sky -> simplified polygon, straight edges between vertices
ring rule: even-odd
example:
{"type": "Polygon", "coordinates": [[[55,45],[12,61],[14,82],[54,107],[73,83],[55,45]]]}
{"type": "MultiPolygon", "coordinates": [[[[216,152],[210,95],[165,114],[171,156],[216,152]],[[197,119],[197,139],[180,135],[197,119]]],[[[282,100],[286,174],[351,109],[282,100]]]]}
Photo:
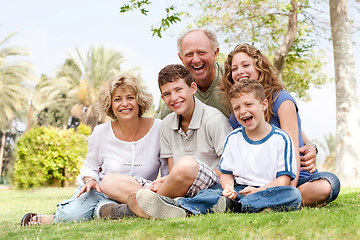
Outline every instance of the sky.
{"type": "MultiPolygon", "coordinates": [[[[164,16],[164,10],[167,1],[153,1],[149,15],[146,17],[137,12],[120,14],[119,10],[125,1],[105,0],[107,1],[83,0],[41,1],[37,0],[14,0],[8,1],[0,0],[0,39],[14,32],[19,32],[10,40],[8,45],[26,47],[30,52],[30,56],[25,58],[36,66],[35,71],[38,76],[45,74],[50,77],[55,76],[55,71],[60,68],[70,53],[74,53],[77,46],[84,56],[91,46],[103,46],[119,50],[124,56],[126,60],[122,67],[123,69],[138,68],[143,80],[154,97],[154,103],[157,104],[160,97],[160,93],[157,86],[157,74],[167,64],[181,63],[177,55],[176,39],[185,29],[185,23],[176,24],[168,31],[164,33],[163,38],[152,37],[151,26],[159,24],[160,16],[164,16]]],[[[309,138],[324,144],[324,135],[330,133],[335,134],[336,130],[335,83],[331,82],[318,89],[310,89],[311,102],[297,101],[302,121],[302,128],[309,138]]],[[[359,33],[353,35],[357,84],[360,97],[360,48],[359,33]]],[[[334,78],[334,69],[332,57],[332,46],[329,42],[328,62],[324,70],[330,77],[334,78]]],[[[324,155],[323,151],[319,152],[324,155]]]]}

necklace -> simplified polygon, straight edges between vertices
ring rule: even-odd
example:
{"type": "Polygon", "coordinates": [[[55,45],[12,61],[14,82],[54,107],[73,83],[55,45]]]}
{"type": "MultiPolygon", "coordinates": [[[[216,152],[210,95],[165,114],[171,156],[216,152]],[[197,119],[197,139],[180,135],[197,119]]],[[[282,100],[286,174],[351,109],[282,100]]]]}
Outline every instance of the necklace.
{"type": "Polygon", "coordinates": [[[131,137],[130,142],[132,142],[134,138],[136,133],[137,133],[138,127],[139,127],[140,119],[139,119],[135,130],[133,136],[132,134],[132,139],[131,137]]]}
{"type": "MultiPolygon", "coordinates": [[[[140,119],[139,119],[135,130],[129,142],[132,142],[136,134],[139,127],[140,121],[140,119]]],[[[120,131],[120,137],[121,135],[120,140],[125,141],[126,141],[123,133],[120,131]]]]}

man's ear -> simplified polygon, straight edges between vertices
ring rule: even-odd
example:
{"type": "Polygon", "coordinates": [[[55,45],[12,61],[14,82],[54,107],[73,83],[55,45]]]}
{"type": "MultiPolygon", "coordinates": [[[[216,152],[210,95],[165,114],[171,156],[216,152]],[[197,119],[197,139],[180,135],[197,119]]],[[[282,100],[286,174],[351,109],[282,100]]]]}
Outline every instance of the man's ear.
{"type": "Polygon", "coordinates": [[[217,48],[214,53],[214,62],[216,60],[219,53],[219,48],[217,48]]]}
{"type": "Polygon", "coordinates": [[[180,53],[181,52],[178,52],[178,56],[181,61],[182,63],[183,61],[183,59],[180,53]]]}
{"type": "Polygon", "coordinates": [[[269,100],[265,99],[264,100],[262,103],[262,110],[265,111],[268,107],[268,101],[269,100]]]}

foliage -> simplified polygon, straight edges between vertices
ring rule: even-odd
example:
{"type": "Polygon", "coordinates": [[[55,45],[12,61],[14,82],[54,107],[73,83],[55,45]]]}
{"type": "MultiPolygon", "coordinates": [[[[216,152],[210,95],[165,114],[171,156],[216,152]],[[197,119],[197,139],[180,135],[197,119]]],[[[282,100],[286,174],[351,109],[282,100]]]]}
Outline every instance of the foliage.
{"type": "MultiPolygon", "coordinates": [[[[174,5],[170,6],[165,8],[166,16],[166,17],[161,19],[161,22],[157,28],[156,29],[153,25],[151,28],[152,33],[153,31],[153,36],[156,35],[160,38],[162,37],[162,32],[166,31],[170,26],[172,24],[174,24],[181,21],[180,17],[181,13],[177,12],[174,5]]],[[[152,3],[148,0],[129,0],[129,4],[124,4],[120,9],[120,13],[124,13],[137,9],[142,13],[140,14],[147,15],[149,11],[145,7],[149,5],[152,3]]]]}
{"type": "Polygon", "coordinates": [[[72,182],[79,173],[82,162],[86,155],[86,147],[87,145],[86,136],[73,131],[72,129],[66,130],[62,130],[52,127],[35,127],[24,134],[16,141],[16,161],[14,175],[14,185],[18,188],[30,188],[48,185],[60,180],[63,186],[64,181],[72,182]]]}
{"type": "MultiPolygon", "coordinates": [[[[45,75],[42,75],[39,82],[36,86],[33,99],[34,99],[34,104],[37,115],[37,124],[47,126],[52,126],[60,128],[66,128],[69,120],[71,107],[78,102],[76,83],[71,77],[76,77],[80,78],[81,74],[74,71],[69,76],[65,76],[61,70],[55,78],[49,78],[45,75]]],[[[66,60],[62,68],[66,69],[73,64],[70,60],[66,60]]]]}
{"type": "MultiPolygon", "coordinates": [[[[231,49],[237,44],[246,42],[253,45],[259,49],[271,59],[274,59],[275,54],[283,43],[289,27],[288,25],[291,7],[289,0],[270,1],[272,0],[227,1],[205,0],[197,0],[193,7],[200,9],[195,17],[195,23],[189,27],[208,28],[214,30],[225,44],[225,46],[231,49]]],[[[322,53],[313,50],[317,42],[317,34],[313,25],[314,20],[308,13],[311,7],[307,0],[296,1],[299,6],[297,14],[297,36],[286,58],[284,68],[282,71],[282,78],[289,91],[296,93],[297,97],[304,100],[308,100],[309,98],[307,91],[310,85],[319,86],[325,83],[326,79],[326,75],[321,72],[321,67],[326,63],[322,53]]],[[[188,15],[188,17],[194,18],[194,16],[188,15]]]]}
{"type": "MultiPolygon", "coordinates": [[[[15,161],[14,152],[13,152],[16,139],[24,132],[13,129],[8,129],[6,133],[5,134],[5,140],[3,160],[3,164],[1,173],[0,184],[7,184],[11,182],[12,177],[14,169],[15,161]]],[[[0,132],[0,139],[2,138],[3,134],[4,133],[0,132]]]]}
{"type": "Polygon", "coordinates": [[[90,136],[91,132],[91,128],[88,126],[84,124],[81,124],[76,128],[76,132],[79,134],[86,136],[90,136]]]}
{"type": "MultiPolygon", "coordinates": [[[[78,104],[83,108],[88,108],[96,101],[100,88],[109,80],[121,72],[120,66],[125,60],[122,54],[115,50],[100,46],[98,47],[91,47],[85,56],[80,52],[79,48],[76,48],[76,54],[70,54],[70,58],[67,59],[63,65],[58,71],[55,79],[48,79],[45,75],[36,88],[36,92],[37,100],[36,105],[38,110],[38,114],[41,118],[40,120],[42,124],[65,128],[67,125],[71,110],[74,105],[78,104]]],[[[90,124],[93,127],[99,122],[95,119],[99,117],[93,111],[88,111],[96,115],[88,117],[96,120],[90,124]]],[[[89,124],[86,120],[82,119],[85,123],[89,124]]]]}
{"type": "Polygon", "coordinates": [[[336,138],[334,134],[330,133],[325,135],[324,136],[326,144],[326,148],[323,144],[318,145],[323,149],[324,149],[326,153],[326,157],[324,162],[322,166],[326,171],[334,172],[335,170],[336,149],[336,138]]]}
{"type": "Polygon", "coordinates": [[[0,110],[0,131],[4,131],[10,127],[13,120],[17,118],[25,118],[27,115],[27,108],[32,88],[31,86],[35,81],[33,73],[33,65],[28,62],[22,60],[18,60],[18,57],[23,57],[28,55],[28,51],[20,47],[10,46],[6,46],[7,42],[17,33],[13,33],[2,39],[0,39],[0,110]],[[16,57],[16,60],[13,58],[16,57]]]}
{"type": "Polygon", "coordinates": [[[31,191],[23,190],[0,190],[0,198],[3,202],[0,206],[0,218],[3,222],[0,226],[0,239],[7,239],[126,239],[259,239],[359,239],[360,233],[359,229],[360,221],[359,196],[360,188],[342,189],[338,199],[323,208],[306,208],[293,212],[276,212],[266,211],[261,213],[247,214],[211,214],[180,219],[155,220],[149,219],[132,218],[117,220],[102,220],[96,219],[88,222],[23,227],[19,224],[22,217],[26,212],[33,212],[45,214],[53,214],[56,209],[56,204],[72,196],[76,188],[42,188],[31,191]]]}
{"type": "MultiPolygon", "coordinates": [[[[187,4],[185,12],[180,12],[180,8],[171,10],[176,13],[176,16],[182,16],[190,22],[188,28],[192,29],[197,28],[205,28],[210,29],[217,33],[220,42],[223,42],[222,49],[232,49],[237,44],[246,42],[253,45],[259,49],[271,59],[275,59],[277,51],[280,55],[285,54],[286,58],[284,67],[280,69],[282,79],[290,91],[295,93],[297,97],[303,100],[310,100],[307,91],[311,85],[318,87],[325,83],[327,77],[321,70],[325,63],[322,52],[312,50],[317,46],[319,36],[324,37],[323,33],[325,24],[317,24],[321,21],[317,17],[318,10],[313,8],[318,6],[318,1],[312,2],[305,0],[277,0],[279,1],[265,0],[229,1],[205,0],[197,0],[187,4]],[[296,11],[297,15],[297,35],[288,55],[280,48],[285,41],[285,37],[289,30],[289,20],[292,8],[291,2],[295,2],[298,7],[296,11]],[[321,29],[316,29],[317,25],[322,25],[321,29]]],[[[122,13],[132,10],[143,9],[152,3],[151,2],[130,0],[130,4],[123,4],[127,7],[121,9],[122,13]]],[[[160,26],[166,26],[163,22],[155,32],[159,36],[160,32],[166,30],[160,26]]],[[[169,19],[168,15],[165,19],[169,19]]]]}

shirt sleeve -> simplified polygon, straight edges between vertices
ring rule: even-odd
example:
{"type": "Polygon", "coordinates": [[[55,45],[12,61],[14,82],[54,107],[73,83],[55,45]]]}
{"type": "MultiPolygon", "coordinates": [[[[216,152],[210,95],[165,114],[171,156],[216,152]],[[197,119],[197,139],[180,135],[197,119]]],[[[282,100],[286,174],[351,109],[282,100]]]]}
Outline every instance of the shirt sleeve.
{"type": "Polygon", "coordinates": [[[288,134],[286,134],[283,130],[280,135],[282,138],[282,144],[278,144],[279,147],[278,152],[278,170],[276,176],[276,178],[281,176],[286,175],[290,176],[291,180],[295,179],[296,175],[296,160],[294,148],[291,139],[288,134]]]}
{"type": "Polygon", "coordinates": [[[212,117],[207,120],[207,127],[209,135],[209,137],[211,140],[213,144],[213,146],[218,156],[221,156],[223,152],[224,145],[226,137],[231,130],[232,130],[228,120],[223,114],[219,112],[218,114],[214,114],[212,117]]]}
{"type": "Polygon", "coordinates": [[[233,174],[234,159],[231,150],[232,146],[231,148],[232,143],[231,140],[229,141],[231,135],[228,135],[225,142],[224,147],[223,153],[220,161],[219,168],[220,172],[224,173],[225,174],[233,174]]]}
{"type": "Polygon", "coordinates": [[[99,145],[97,137],[97,130],[96,126],[94,130],[88,139],[87,154],[87,156],[84,162],[84,165],[80,171],[80,175],[78,176],[77,177],[77,181],[81,187],[84,183],[82,179],[86,176],[92,177],[96,179],[96,181],[100,182],[99,174],[100,168],[102,164],[99,159],[98,157],[99,149],[99,145]]]}
{"type": "Polygon", "coordinates": [[[160,157],[163,158],[167,159],[168,158],[173,157],[173,155],[171,149],[170,139],[171,135],[169,131],[173,131],[172,130],[168,124],[168,121],[166,121],[170,119],[166,119],[162,121],[160,131],[160,152],[160,157]]]}

